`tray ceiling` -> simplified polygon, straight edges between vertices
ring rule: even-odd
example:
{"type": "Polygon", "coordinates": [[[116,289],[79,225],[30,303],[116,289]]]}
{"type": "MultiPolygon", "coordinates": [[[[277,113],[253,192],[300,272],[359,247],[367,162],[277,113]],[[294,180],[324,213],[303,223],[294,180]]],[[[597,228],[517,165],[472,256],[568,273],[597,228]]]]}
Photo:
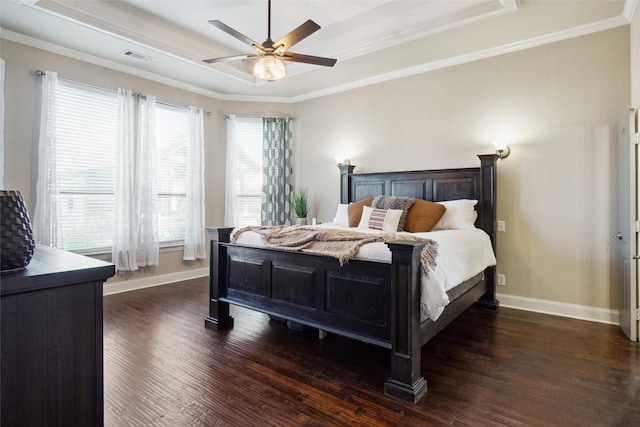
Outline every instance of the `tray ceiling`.
{"type": "Polygon", "coordinates": [[[296,45],[292,51],[339,59],[333,68],[287,62],[287,78],[269,83],[255,79],[251,73],[251,59],[207,65],[201,59],[253,53],[251,48],[209,24],[209,20],[219,20],[259,43],[267,38],[267,0],[122,0],[116,1],[94,0],[0,0],[0,37],[31,45],[224,99],[297,101],[542,44],[627,24],[638,0],[566,1],[484,0],[272,0],[272,39],[277,40],[310,18],[322,28],[296,45]]]}

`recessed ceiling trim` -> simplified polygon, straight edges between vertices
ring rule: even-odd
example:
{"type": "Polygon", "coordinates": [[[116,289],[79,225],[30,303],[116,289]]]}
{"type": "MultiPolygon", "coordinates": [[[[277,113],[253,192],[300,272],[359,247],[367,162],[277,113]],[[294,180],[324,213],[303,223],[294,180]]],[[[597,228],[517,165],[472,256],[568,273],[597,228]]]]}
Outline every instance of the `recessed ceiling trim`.
{"type": "MultiPolygon", "coordinates": [[[[25,3],[25,5],[37,10],[80,25],[127,42],[133,43],[142,48],[166,55],[189,64],[204,68],[251,86],[262,84],[249,74],[234,67],[224,66],[213,67],[202,63],[200,59],[205,56],[226,56],[210,52],[203,56],[196,48],[187,49],[179,48],[160,37],[150,37],[129,26],[119,23],[114,14],[123,11],[107,2],[95,2],[93,8],[82,7],[82,2],[76,3],[57,0],[41,0],[34,3],[25,3]]],[[[476,0],[476,4],[461,9],[445,16],[437,16],[426,25],[415,26],[409,25],[407,29],[389,36],[372,38],[362,37],[356,42],[352,40],[341,48],[330,53],[320,51],[316,54],[337,57],[342,61],[391,47],[420,38],[461,27],[465,25],[516,11],[519,6],[519,0],[476,0]]],[[[409,20],[414,16],[429,7],[429,3],[415,2],[403,15],[409,20]]],[[[182,34],[172,31],[171,27],[159,28],[157,23],[151,23],[152,28],[156,28],[155,34],[170,34],[179,41],[182,34]]],[[[292,67],[289,74],[293,76],[313,69],[308,67],[292,67]]],[[[192,40],[192,44],[182,44],[186,46],[195,46],[203,42],[200,40],[192,40]]],[[[380,11],[385,13],[386,8],[393,7],[392,2],[381,7],[380,11]]]]}
{"type": "Polygon", "coordinates": [[[209,71],[225,77],[232,78],[238,81],[252,86],[256,86],[256,82],[254,78],[246,73],[236,72],[228,70],[218,70],[204,64],[200,60],[199,56],[189,52],[175,52],[173,48],[168,46],[155,46],[151,43],[158,42],[156,43],[164,44],[155,39],[153,41],[141,39],[138,34],[115,25],[97,17],[61,3],[55,0],[42,0],[35,4],[27,3],[25,5],[41,12],[49,14],[63,20],[77,24],[84,27],[135,45],[140,48],[155,52],[160,55],[165,55],[175,59],[209,71]]]}
{"type": "MultiPolygon", "coordinates": [[[[630,24],[622,15],[579,26],[573,28],[491,48],[481,50],[412,67],[337,86],[324,90],[312,92],[292,98],[294,103],[355,89],[440,69],[501,55],[515,52],[584,35],[615,28],[630,24]]],[[[240,101],[239,96],[233,99],[240,101]]]]}
{"type": "Polygon", "coordinates": [[[154,81],[191,92],[218,99],[223,99],[223,95],[214,91],[204,89],[200,87],[141,70],[137,68],[101,58],[71,49],[65,47],[8,30],[0,27],[0,38],[22,44],[56,54],[121,72],[154,81]]]}
{"type": "MultiPolygon", "coordinates": [[[[350,59],[357,56],[369,54],[379,50],[390,48],[402,43],[408,42],[439,33],[452,30],[477,22],[514,12],[519,8],[519,0],[486,0],[473,6],[448,15],[444,17],[437,17],[427,23],[423,23],[420,27],[410,27],[403,31],[382,38],[377,36],[374,40],[363,38],[357,42],[351,40],[341,49],[332,51],[330,55],[337,57],[342,61],[350,59]]],[[[420,13],[425,5],[417,7],[412,13],[420,13]]],[[[329,54],[321,51],[320,54],[329,54]]],[[[405,15],[410,13],[405,11],[405,15]]]]}

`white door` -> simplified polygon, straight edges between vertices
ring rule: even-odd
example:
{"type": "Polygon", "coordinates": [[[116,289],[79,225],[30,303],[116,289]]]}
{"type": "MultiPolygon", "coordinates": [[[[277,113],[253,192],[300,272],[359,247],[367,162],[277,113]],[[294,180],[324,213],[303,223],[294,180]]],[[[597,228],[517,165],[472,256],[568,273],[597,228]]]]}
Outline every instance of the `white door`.
{"type": "Polygon", "coordinates": [[[619,231],[614,237],[619,242],[620,250],[621,286],[620,293],[621,297],[619,313],[619,326],[629,338],[634,341],[638,340],[638,250],[638,229],[640,225],[638,214],[638,162],[638,151],[636,142],[637,134],[637,110],[630,110],[619,119],[618,128],[618,181],[619,231]]]}

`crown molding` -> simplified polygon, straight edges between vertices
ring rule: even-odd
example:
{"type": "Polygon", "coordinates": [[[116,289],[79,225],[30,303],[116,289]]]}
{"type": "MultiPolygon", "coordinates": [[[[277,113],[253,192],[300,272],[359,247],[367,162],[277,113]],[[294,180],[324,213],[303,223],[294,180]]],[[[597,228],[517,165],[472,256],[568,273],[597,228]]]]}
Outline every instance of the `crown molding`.
{"type": "Polygon", "coordinates": [[[622,14],[623,17],[630,23],[633,19],[634,14],[637,9],[638,0],[626,0],[625,3],[622,14]]]}
{"type": "Polygon", "coordinates": [[[188,91],[222,100],[223,95],[217,92],[208,90],[203,88],[142,70],[81,52],[52,43],[18,33],[0,27],[0,38],[29,46],[35,48],[85,62],[143,78],[188,91]]]}
{"type": "Polygon", "coordinates": [[[293,98],[287,97],[243,96],[232,96],[209,90],[177,80],[158,75],[154,73],[149,72],[81,52],[52,43],[18,33],[0,27],[0,39],[4,39],[78,60],[153,81],[194,93],[210,97],[218,100],[225,101],[261,102],[268,103],[292,103],[296,102],[293,98]]]}
{"type": "MultiPolygon", "coordinates": [[[[437,61],[433,61],[425,64],[375,76],[324,90],[318,91],[295,97],[293,102],[299,102],[364,87],[397,79],[479,60],[523,50],[594,33],[630,24],[626,18],[621,15],[569,29],[499,46],[481,50],[437,61]]],[[[636,2],[638,0],[627,0],[636,2]]]]}
{"type": "Polygon", "coordinates": [[[506,0],[486,1],[479,2],[472,8],[457,12],[449,16],[446,20],[441,17],[432,20],[419,28],[409,28],[384,38],[378,38],[374,40],[363,40],[346,42],[341,49],[327,54],[339,58],[343,61],[385,49],[393,48],[399,39],[405,42],[411,41],[452,30],[477,22],[515,12],[520,8],[520,0],[506,0]]]}

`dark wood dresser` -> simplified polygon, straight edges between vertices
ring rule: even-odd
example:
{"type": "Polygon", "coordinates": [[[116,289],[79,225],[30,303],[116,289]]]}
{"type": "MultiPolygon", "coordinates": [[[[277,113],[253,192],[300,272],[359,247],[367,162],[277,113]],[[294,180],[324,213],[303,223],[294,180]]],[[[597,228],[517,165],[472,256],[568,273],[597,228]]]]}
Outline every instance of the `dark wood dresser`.
{"type": "Polygon", "coordinates": [[[32,261],[25,270],[0,275],[1,301],[1,392],[0,423],[1,427],[24,426],[103,426],[103,282],[116,273],[113,264],[38,244],[32,261]]]}

